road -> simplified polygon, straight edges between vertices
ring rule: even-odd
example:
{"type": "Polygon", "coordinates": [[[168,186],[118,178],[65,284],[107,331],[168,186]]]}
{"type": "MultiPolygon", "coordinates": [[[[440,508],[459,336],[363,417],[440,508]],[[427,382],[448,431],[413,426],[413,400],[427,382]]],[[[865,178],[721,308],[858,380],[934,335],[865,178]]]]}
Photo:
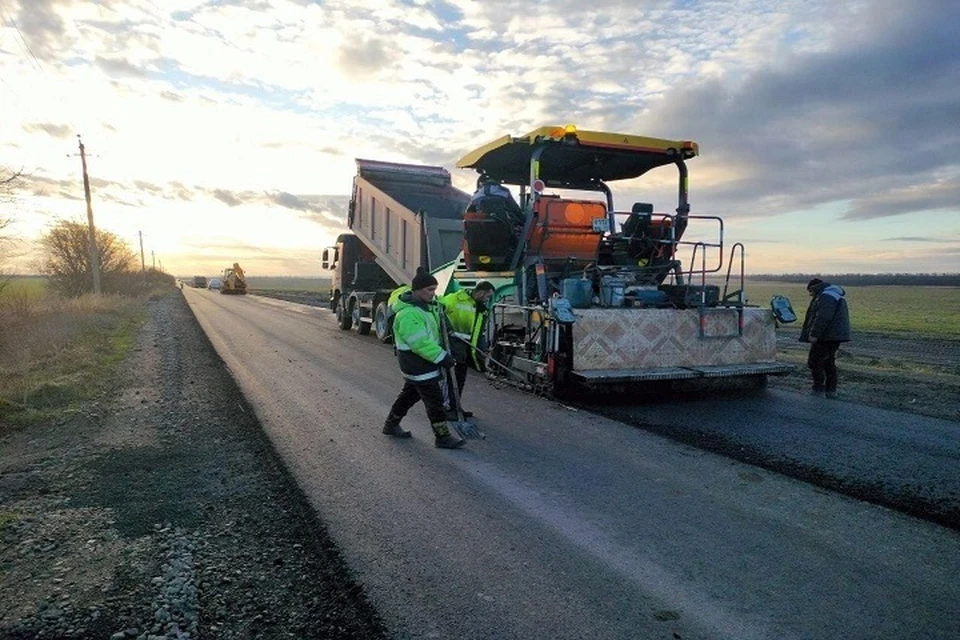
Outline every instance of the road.
{"type": "MultiPolygon", "coordinates": [[[[457,451],[435,450],[423,410],[417,407],[404,424],[415,432],[412,440],[390,440],[378,432],[401,381],[389,347],[338,329],[326,310],[252,296],[231,297],[185,288],[184,293],[205,331],[233,374],[274,445],[308,497],[393,634],[403,638],[784,638],[954,638],[960,636],[960,580],[960,535],[955,531],[674,441],[617,420],[471,380],[466,399],[488,437],[457,451]]],[[[800,405],[804,424],[858,424],[861,414],[856,406],[837,402],[828,407],[800,405]]],[[[704,404],[687,418],[703,426],[725,414],[704,404]]],[[[873,411],[868,420],[893,425],[904,416],[873,411]]],[[[771,408],[784,404],[783,394],[770,393],[754,400],[771,408]]],[[[744,426],[762,417],[753,412],[739,417],[744,426]]],[[[946,444],[946,455],[957,455],[956,438],[946,444]]],[[[638,408],[668,413],[669,407],[638,408]]]]}

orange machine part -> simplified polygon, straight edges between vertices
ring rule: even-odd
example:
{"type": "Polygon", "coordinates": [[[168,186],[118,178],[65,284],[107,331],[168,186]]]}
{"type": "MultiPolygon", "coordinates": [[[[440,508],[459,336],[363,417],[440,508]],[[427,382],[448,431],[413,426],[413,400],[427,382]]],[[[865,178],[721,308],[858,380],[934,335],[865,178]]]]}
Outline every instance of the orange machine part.
{"type": "Polygon", "coordinates": [[[597,258],[602,234],[593,230],[593,220],[607,218],[607,207],[601,202],[585,200],[568,200],[542,196],[535,204],[536,222],[532,230],[528,246],[530,254],[539,254],[546,264],[562,264],[570,257],[579,263],[594,262],[597,258]]]}

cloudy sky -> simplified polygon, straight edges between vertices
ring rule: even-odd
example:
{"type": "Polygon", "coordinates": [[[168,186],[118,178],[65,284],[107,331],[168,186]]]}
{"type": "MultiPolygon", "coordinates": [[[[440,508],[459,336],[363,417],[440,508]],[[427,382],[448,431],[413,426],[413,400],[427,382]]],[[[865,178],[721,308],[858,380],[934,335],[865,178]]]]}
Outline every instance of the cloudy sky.
{"type": "MultiPolygon", "coordinates": [[[[960,3],[955,0],[540,0],[0,0],[0,170],[21,170],[29,177],[13,212],[22,272],[37,259],[30,240],[60,219],[86,220],[76,134],[82,134],[87,150],[97,225],[124,238],[138,251],[141,231],[148,267],[154,259],[174,274],[214,273],[236,260],[252,275],[319,275],[319,252],[340,232],[357,157],[440,165],[452,170],[457,185],[469,191],[474,174],[453,168],[458,157],[487,140],[552,124],[698,141],[702,155],[690,162],[692,213],[725,217],[727,242],[744,242],[749,272],[960,272],[960,3]]],[[[659,173],[614,188],[620,210],[641,199],[668,213],[675,205],[666,177],[659,173]]]]}

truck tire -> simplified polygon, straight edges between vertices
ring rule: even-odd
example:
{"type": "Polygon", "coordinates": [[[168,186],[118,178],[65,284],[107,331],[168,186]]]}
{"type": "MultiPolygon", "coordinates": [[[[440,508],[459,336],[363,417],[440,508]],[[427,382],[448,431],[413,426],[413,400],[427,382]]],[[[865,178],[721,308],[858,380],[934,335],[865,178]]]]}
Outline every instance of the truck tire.
{"type": "Polygon", "coordinates": [[[371,326],[370,323],[363,322],[361,318],[361,307],[359,303],[354,303],[351,307],[351,317],[356,330],[359,335],[369,335],[371,326]]]}
{"type": "Polygon", "coordinates": [[[377,305],[374,317],[375,334],[380,341],[384,343],[389,343],[392,339],[393,335],[392,330],[392,324],[389,317],[389,310],[386,302],[382,302],[377,305]]]}
{"type": "MultiPolygon", "coordinates": [[[[341,297],[336,307],[336,313],[337,323],[340,329],[346,331],[351,329],[352,325],[352,304],[350,309],[344,309],[344,299],[341,297]]],[[[353,303],[350,299],[347,303],[353,303]]]]}

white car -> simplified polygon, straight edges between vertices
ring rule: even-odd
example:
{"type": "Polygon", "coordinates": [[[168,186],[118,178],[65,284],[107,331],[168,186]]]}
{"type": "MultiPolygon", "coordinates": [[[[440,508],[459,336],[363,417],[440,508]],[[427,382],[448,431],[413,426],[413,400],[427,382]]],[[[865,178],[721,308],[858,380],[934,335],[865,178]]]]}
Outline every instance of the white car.
{"type": "Polygon", "coordinates": [[[207,288],[210,290],[220,290],[222,286],[222,281],[218,278],[211,278],[208,283],[207,288]]]}

